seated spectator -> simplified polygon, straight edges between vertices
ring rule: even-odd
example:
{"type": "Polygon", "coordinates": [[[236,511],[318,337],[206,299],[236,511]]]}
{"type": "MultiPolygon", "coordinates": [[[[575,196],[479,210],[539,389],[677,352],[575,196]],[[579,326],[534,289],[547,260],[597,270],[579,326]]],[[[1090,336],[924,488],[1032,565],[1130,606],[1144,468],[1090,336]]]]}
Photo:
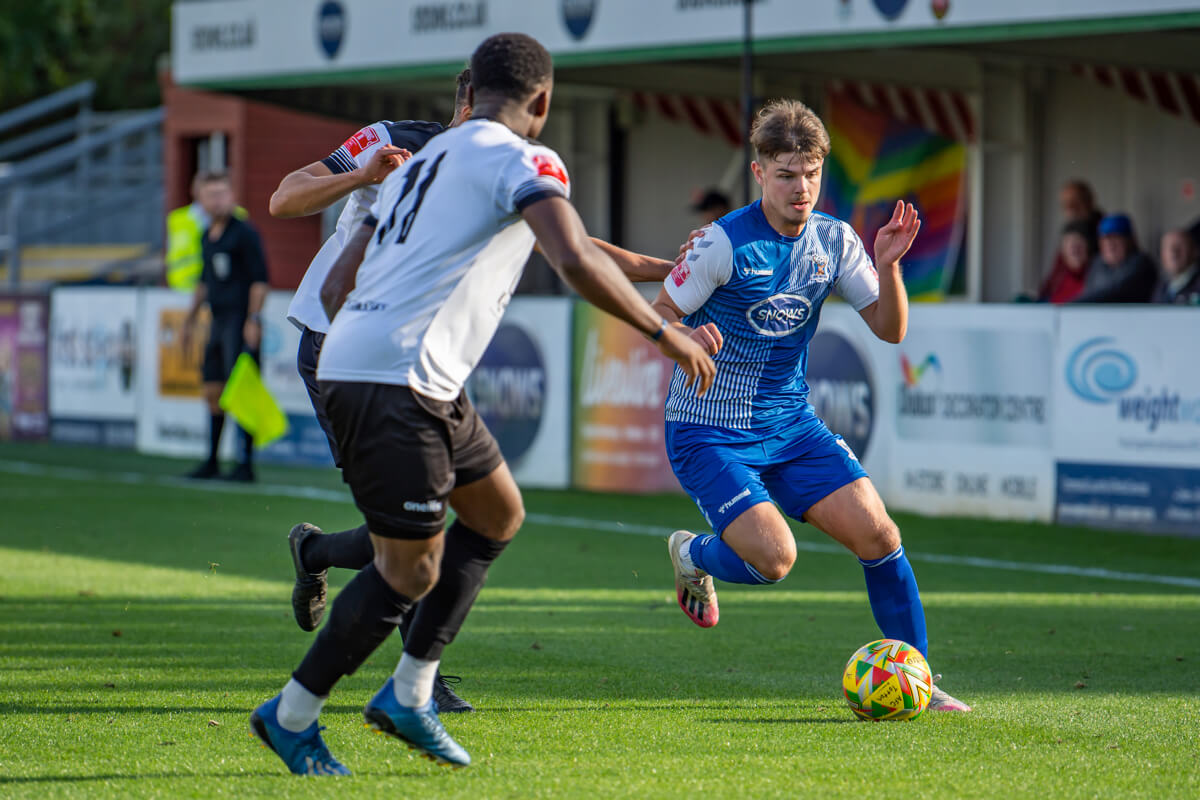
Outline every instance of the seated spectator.
{"type": "Polygon", "coordinates": [[[1065,183],[1060,191],[1059,203],[1064,219],[1069,222],[1074,221],[1081,221],[1087,223],[1090,233],[1090,238],[1095,239],[1098,234],[1098,225],[1104,214],[1096,205],[1094,192],[1088,183],[1079,179],[1071,179],[1065,183]]]}
{"type": "Polygon", "coordinates": [[[1161,270],[1162,274],[1153,294],[1153,302],[1158,303],[1193,305],[1200,305],[1200,262],[1196,243],[1185,230],[1171,230],[1162,237],[1160,249],[1161,270]]]}
{"type": "Polygon", "coordinates": [[[1096,241],[1087,222],[1083,220],[1073,220],[1063,227],[1058,248],[1052,266],[1037,295],[1037,302],[1068,303],[1081,293],[1089,266],[1096,253],[1096,241]]]}
{"type": "Polygon", "coordinates": [[[1085,278],[1084,289],[1072,302],[1079,303],[1144,303],[1150,301],[1157,279],[1157,271],[1151,259],[1139,250],[1130,218],[1123,214],[1112,214],[1103,218],[1099,225],[1099,254],[1093,261],[1085,278]]]}

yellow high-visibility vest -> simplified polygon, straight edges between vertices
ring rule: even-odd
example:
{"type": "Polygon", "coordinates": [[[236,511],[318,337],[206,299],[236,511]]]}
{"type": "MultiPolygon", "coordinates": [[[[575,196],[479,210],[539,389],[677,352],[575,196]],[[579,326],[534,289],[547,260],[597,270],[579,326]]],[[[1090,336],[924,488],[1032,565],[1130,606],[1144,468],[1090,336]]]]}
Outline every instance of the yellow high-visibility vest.
{"type": "Polygon", "coordinates": [[[201,238],[206,224],[202,211],[196,203],[172,210],[167,217],[166,278],[168,286],[177,290],[191,292],[199,282],[202,270],[201,238]]]}
{"type": "MultiPolygon", "coordinates": [[[[186,292],[192,292],[200,280],[202,272],[202,237],[208,221],[203,211],[196,202],[173,210],[167,215],[166,281],[170,288],[186,292]]],[[[234,209],[234,217],[245,220],[248,216],[247,210],[239,206],[234,209]]]]}

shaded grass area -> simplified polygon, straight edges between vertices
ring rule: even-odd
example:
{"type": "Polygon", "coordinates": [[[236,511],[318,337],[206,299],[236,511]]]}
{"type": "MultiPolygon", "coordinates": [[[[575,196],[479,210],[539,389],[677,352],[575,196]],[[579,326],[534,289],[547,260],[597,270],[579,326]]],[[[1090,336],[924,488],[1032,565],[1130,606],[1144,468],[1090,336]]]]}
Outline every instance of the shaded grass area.
{"type": "MultiPolygon", "coordinates": [[[[471,797],[861,796],[884,788],[917,797],[1200,797],[1200,705],[1193,690],[1200,671],[1200,595],[1170,586],[921,563],[921,551],[1200,577],[1200,541],[1006,523],[899,517],[921,583],[931,631],[931,662],[950,691],[976,706],[974,714],[929,716],[910,724],[855,724],[838,693],[841,665],[855,648],[876,636],[857,563],[846,555],[803,552],[789,580],[775,587],[721,587],[722,623],[708,632],[695,628],[675,607],[662,540],[530,523],[496,566],[460,639],[446,652],[445,669],[465,676],[460,691],[482,711],[446,721],[477,762],[460,773],[441,771],[361,728],[360,708],[394,666],[401,644],[395,637],[338,687],[323,718],[328,743],[356,776],[330,782],[293,778],[246,734],[247,712],[281,686],[312,640],[290,620],[290,565],[283,538],[293,522],[307,518],[331,529],[359,522],[349,504],[252,492],[204,491],[156,482],[187,470],[182,462],[79,449],[4,445],[0,450],[0,645],[0,796],[331,796],[344,793],[471,797]],[[69,478],[1,471],[7,461],[81,470],[69,478]]],[[[626,497],[527,491],[530,512],[673,528],[699,525],[695,508],[682,497],[626,497]]],[[[339,489],[334,472],[267,468],[263,482],[339,489]]],[[[801,540],[823,540],[807,527],[796,526],[801,540]]]]}

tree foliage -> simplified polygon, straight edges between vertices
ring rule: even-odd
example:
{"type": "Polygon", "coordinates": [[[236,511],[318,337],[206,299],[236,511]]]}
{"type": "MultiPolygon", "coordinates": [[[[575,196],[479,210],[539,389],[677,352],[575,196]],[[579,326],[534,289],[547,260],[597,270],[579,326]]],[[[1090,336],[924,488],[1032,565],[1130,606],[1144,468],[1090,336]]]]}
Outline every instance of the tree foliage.
{"type": "Polygon", "coordinates": [[[107,110],[148,107],[159,104],[157,65],[159,57],[169,51],[171,0],[0,0],[0,110],[10,108],[90,78],[98,84],[94,107],[107,110]]]}

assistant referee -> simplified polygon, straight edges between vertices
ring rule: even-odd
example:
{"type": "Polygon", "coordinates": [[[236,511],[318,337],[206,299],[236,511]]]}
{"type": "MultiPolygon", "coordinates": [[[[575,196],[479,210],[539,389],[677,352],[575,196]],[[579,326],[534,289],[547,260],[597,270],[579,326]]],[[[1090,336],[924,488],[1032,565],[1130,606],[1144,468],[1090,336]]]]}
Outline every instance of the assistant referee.
{"type": "MultiPolygon", "coordinates": [[[[268,289],[268,274],[259,234],[251,224],[234,216],[235,203],[230,179],[226,173],[211,172],[200,175],[197,197],[211,221],[202,238],[203,268],[184,327],[183,345],[188,350],[196,317],[205,303],[211,308],[212,322],[202,367],[204,394],[211,420],[209,457],[188,476],[203,479],[220,477],[217,453],[225,419],[219,400],[236,359],[243,352],[248,352],[257,362],[262,333],[261,312],[268,289]]],[[[225,478],[230,480],[254,481],[252,460],[253,438],[243,429],[239,464],[225,478]]]]}

